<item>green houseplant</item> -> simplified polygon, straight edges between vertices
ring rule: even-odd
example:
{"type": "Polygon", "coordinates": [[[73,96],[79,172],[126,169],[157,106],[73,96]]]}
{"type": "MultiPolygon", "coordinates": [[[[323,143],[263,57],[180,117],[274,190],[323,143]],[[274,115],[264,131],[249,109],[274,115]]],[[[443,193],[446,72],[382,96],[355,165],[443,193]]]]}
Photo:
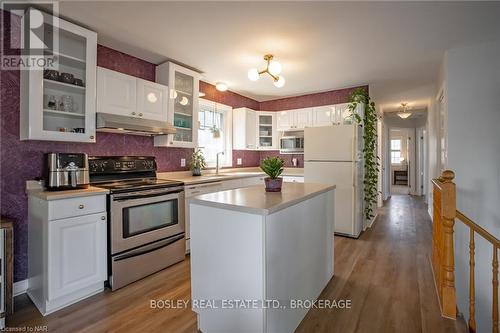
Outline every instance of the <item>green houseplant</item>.
{"type": "Polygon", "coordinates": [[[363,126],[363,138],[364,144],[363,148],[364,166],[364,177],[363,181],[364,187],[364,215],[367,220],[371,220],[374,216],[374,208],[377,202],[378,191],[377,186],[378,182],[379,164],[380,159],[377,155],[377,123],[378,119],[375,104],[371,99],[367,91],[362,88],[357,88],[351,94],[348,107],[351,113],[353,120],[361,126],[363,126]],[[364,114],[362,118],[356,111],[358,104],[364,104],[364,114]]]}
{"type": "Polygon", "coordinates": [[[262,160],[260,164],[260,168],[269,176],[265,178],[265,188],[266,192],[281,192],[283,178],[279,177],[282,174],[284,166],[284,162],[281,158],[277,157],[269,157],[262,160]]]}
{"type": "Polygon", "coordinates": [[[201,150],[196,148],[194,152],[193,152],[189,166],[192,171],[193,176],[201,176],[201,169],[205,168],[206,164],[205,159],[201,150]]]}

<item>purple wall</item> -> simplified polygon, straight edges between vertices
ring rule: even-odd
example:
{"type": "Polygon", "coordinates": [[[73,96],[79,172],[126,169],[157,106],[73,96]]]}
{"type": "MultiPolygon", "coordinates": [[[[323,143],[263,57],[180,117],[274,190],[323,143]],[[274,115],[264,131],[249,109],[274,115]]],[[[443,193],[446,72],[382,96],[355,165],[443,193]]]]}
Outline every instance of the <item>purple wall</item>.
{"type": "MultiPolygon", "coordinates": [[[[1,94],[0,111],[0,214],[15,219],[14,230],[14,268],[15,282],[27,278],[27,198],[24,190],[26,181],[41,176],[43,154],[47,152],[84,152],[90,155],[150,155],[156,157],[160,171],[174,171],[187,170],[179,166],[181,158],[189,159],[193,149],[175,148],[157,148],[153,146],[153,139],[149,137],[104,133],[97,133],[95,144],[36,141],[19,141],[19,103],[20,75],[19,71],[0,71],[0,88],[1,94]]],[[[233,92],[219,92],[210,83],[200,82],[200,90],[206,94],[205,98],[234,107],[247,107],[257,110],[273,111],[311,106],[346,102],[349,89],[266,102],[261,103],[233,92]]],[[[104,46],[98,45],[97,54],[97,64],[103,67],[152,81],[155,79],[155,64],[150,63],[104,46]]],[[[278,151],[261,152],[233,150],[233,167],[253,167],[260,165],[260,160],[268,156],[278,156],[278,151]],[[242,166],[236,164],[237,158],[242,158],[242,166]]],[[[0,43],[6,42],[11,36],[18,39],[20,19],[12,15],[11,25],[12,29],[4,27],[0,43]]],[[[291,158],[296,157],[299,161],[298,167],[303,167],[303,155],[280,155],[285,160],[286,166],[291,166],[291,158]]],[[[0,11],[4,19],[10,14],[0,11]]]]}

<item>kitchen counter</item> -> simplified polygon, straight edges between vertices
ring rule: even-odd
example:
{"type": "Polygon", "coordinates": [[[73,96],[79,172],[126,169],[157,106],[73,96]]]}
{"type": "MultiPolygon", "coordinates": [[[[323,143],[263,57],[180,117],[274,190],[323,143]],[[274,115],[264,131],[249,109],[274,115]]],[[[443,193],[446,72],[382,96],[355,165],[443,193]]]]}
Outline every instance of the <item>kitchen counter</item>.
{"type": "MultiPolygon", "coordinates": [[[[264,176],[266,174],[258,168],[244,168],[240,169],[222,169],[218,175],[216,174],[214,170],[204,170],[201,176],[192,176],[191,171],[171,172],[160,172],[156,174],[159,179],[164,179],[180,181],[184,182],[187,185],[193,185],[213,182],[227,180],[264,176]]],[[[282,176],[296,176],[300,177],[303,176],[304,172],[302,168],[285,168],[282,176]]]]}
{"type": "Polygon", "coordinates": [[[61,191],[49,191],[42,189],[28,189],[28,194],[39,198],[45,200],[56,200],[69,198],[80,197],[91,196],[99,194],[105,194],[109,193],[109,190],[91,186],[86,189],[67,190],[61,191]]]}
{"type": "Polygon", "coordinates": [[[260,185],[206,194],[195,197],[191,199],[191,203],[220,208],[255,214],[268,215],[325,192],[335,189],[335,185],[329,185],[313,183],[283,183],[282,192],[265,192],[265,185],[260,185]]]}
{"type": "Polygon", "coordinates": [[[190,203],[191,247],[191,276],[192,306],[198,317],[198,329],[205,333],[234,332],[293,332],[307,313],[307,308],[291,308],[292,300],[316,300],[333,275],[334,238],[333,234],[335,186],[310,183],[283,183],[282,193],[266,193],[263,185],[229,190],[195,196],[190,203]],[[202,302],[213,302],[214,307],[196,306],[202,302]],[[236,302],[222,303],[227,300],[236,302]]]}

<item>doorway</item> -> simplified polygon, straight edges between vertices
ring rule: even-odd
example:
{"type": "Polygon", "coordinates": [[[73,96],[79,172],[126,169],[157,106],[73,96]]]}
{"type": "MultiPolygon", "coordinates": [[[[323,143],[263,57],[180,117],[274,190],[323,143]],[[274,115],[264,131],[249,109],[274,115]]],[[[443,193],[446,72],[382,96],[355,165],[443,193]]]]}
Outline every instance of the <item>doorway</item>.
{"type": "Polygon", "coordinates": [[[412,193],[412,189],[415,185],[414,173],[415,149],[415,128],[389,128],[389,140],[388,151],[390,174],[390,195],[407,195],[412,193]]]}

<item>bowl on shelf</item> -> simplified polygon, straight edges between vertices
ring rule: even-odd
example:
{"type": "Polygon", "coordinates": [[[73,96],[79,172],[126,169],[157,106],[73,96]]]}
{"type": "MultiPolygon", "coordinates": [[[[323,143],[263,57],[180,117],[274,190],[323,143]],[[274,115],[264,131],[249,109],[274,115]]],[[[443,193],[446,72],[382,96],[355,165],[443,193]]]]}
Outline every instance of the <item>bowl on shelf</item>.
{"type": "Polygon", "coordinates": [[[75,84],[75,85],[83,87],[84,85],[83,80],[78,78],[74,78],[73,84],[75,84]]]}
{"type": "Polygon", "coordinates": [[[44,79],[54,80],[57,81],[59,77],[59,72],[56,70],[44,69],[43,75],[44,79]]]}
{"type": "Polygon", "coordinates": [[[70,73],[60,73],[59,76],[59,81],[64,83],[73,84],[74,84],[74,75],[70,73]]]}

